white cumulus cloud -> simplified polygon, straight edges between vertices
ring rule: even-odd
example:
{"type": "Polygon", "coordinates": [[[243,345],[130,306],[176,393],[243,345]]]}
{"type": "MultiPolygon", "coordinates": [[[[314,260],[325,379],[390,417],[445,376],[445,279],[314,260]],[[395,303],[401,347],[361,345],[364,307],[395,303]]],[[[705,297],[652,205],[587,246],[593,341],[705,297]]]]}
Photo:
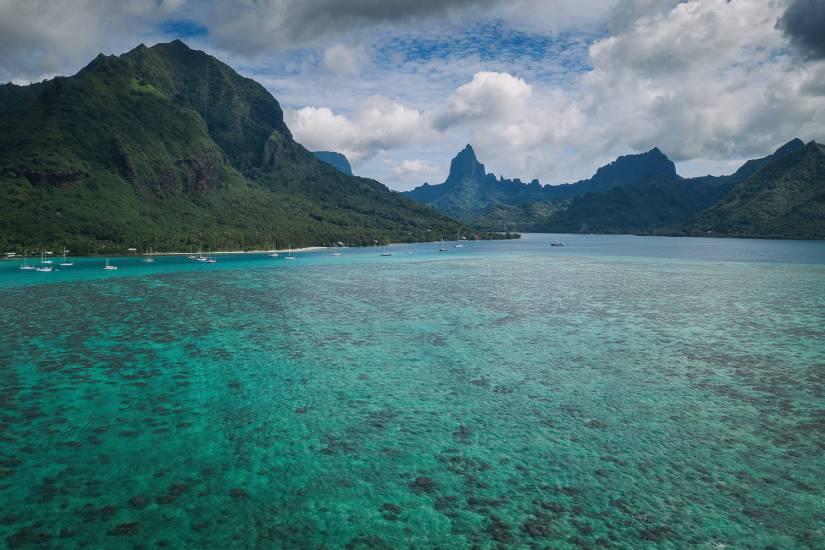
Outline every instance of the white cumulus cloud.
{"type": "Polygon", "coordinates": [[[449,99],[446,108],[438,114],[434,122],[438,129],[443,130],[455,125],[482,120],[497,120],[509,118],[513,113],[521,109],[532,94],[532,87],[523,80],[507,73],[483,71],[475,74],[472,81],[459,87],[449,99]]]}
{"type": "Polygon", "coordinates": [[[335,113],[327,107],[306,107],[295,110],[286,110],[286,121],[297,140],[312,150],[325,149],[344,153],[355,163],[375,155],[382,150],[394,149],[419,144],[432,134],[429,124],[422,113],[383,96],[371,96],[365,100],[356,113],[350,117],[335,113]]]}

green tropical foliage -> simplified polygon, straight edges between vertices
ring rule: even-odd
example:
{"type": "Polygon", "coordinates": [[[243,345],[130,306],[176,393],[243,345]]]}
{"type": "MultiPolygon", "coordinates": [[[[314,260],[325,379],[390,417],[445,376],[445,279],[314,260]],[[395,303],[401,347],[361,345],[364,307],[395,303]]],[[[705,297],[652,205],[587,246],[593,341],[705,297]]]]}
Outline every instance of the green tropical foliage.
{"type": "Polygon", "coordinates": [[[355,245],[378,242],[435,240],[469,232],[464,226],[425,206],[410,201],[373,180],[349,176],[320,161],[292,139],[278,102],[259,84],[241,76],[217,59],[177,41],[148,48],[142,45],[121,56],[100,56],[77,74],[28,86],[0,85],[0,248],[11,249],[66,246],[78,253],[118,251],[130,246],[159,250],[251,248],[280,244],[311,245],[342,241],[355,245]]]}
{"type": "Polygon", "coordinates": [[[721,201],[702,213],[684,229],[689,233],[772,238],[796,238],[825,239],[825,147],[812,141],[803,148],[765,166],[740,183],[721,201]]]}

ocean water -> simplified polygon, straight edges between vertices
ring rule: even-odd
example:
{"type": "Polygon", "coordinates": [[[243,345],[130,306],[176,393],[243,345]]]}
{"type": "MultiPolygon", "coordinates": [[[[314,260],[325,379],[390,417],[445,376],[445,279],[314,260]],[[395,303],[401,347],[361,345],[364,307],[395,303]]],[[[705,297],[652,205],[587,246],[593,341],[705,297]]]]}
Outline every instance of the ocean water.
{"type": "Polygon", "coordinates": [[[556,236],[528,235],[519,242],[472,242],[439,254],[437,245],[394,245],[392,257],[380,257],[377,249],[345,249],[339,258],[324,252],[299,254],[295,262],[255,255],[221,257],[214,266],[161,257],[151,266],[133,258],[114,258],[118,272],[103,272],[101,259],[79,259],[76,266],[53,273],[21,272],[15,262],[0,262],[0,546],[10,548],[823,548],[825,543],[825,243],[609,236],[561,236],[567,247],[548,247],[556,236]]]}

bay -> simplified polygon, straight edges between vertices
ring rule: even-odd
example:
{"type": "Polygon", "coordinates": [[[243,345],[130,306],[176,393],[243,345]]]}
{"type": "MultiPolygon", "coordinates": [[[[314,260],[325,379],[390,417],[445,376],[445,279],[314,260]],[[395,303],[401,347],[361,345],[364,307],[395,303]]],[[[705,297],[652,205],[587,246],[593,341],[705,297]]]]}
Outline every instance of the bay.
{"type": "Polygon", "coordinates": [[[258,255],[218,256],[218,264],[197,264],[180,257],[159,257],[153,265],[134,257],[112,259],[119,271],[104,272],[102,259],[80,258],[73,267],[52,273],[22,272],[15,262],[0,262],[0,401],[0,539],[9,547],[56,547],[385,548],[609,547],[814,548],[825,542],[825,242],[568,235],[527,235],[520,241],[467,242],[439,253],[439,244],[393,245],[391,258],[374,248],[297,254],[295,262],[258,255]]]}

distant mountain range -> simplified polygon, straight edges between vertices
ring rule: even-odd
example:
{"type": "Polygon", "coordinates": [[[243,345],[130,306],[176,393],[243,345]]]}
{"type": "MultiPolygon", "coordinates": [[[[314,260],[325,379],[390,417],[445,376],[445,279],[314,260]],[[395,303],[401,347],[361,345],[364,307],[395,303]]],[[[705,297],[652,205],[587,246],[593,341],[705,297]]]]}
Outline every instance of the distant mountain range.
{"type": "Polygon", "coordinates": [[[822,162],[824,147],[814,142],[807,144],[795,138],[767,157],[748,161],[732,175],[683,178],[676,173],[675,165],[657,148],[641,154],[623,156],[601,168],[589,179],[562,185],[541,185],[536,179],[529,183],[496,177],[487,173],[469,145],[453,159],[448,179],[440,185],[424,185],[406,193],[409,198],[432,206],[466,223],[481,227],[525,231],[664,234],[669,235],[724,235],[746,237],[825,238],[825,167],[822,162]]]}
{"type": "Polygon", "coordinates": [[[316,151],[312,153],[316,156],[315,157],[335,168],[346,175],[353,175],[351,166],[346,156],[338,152],[324,151],[316,151]]]}
{"type": "Polygon", "coordinates": [[[76,252],[122,250],[129,246],[154,249],[241,248],[340,241],[356,244],[392,241],[421,241],[454,236],[464,227],[431,208],[413,202],[373,180],[346,175],[348,163],[330,167],[293,140],[277,101],[260,84],[241,76],[225,64],[178,41],[149,47],[142,45],[121,56],[99,56],[77,74],[27,86],[0,85],[0,246],[4,249],[48,246],[57,249],[65,245],[76,252]]]}

